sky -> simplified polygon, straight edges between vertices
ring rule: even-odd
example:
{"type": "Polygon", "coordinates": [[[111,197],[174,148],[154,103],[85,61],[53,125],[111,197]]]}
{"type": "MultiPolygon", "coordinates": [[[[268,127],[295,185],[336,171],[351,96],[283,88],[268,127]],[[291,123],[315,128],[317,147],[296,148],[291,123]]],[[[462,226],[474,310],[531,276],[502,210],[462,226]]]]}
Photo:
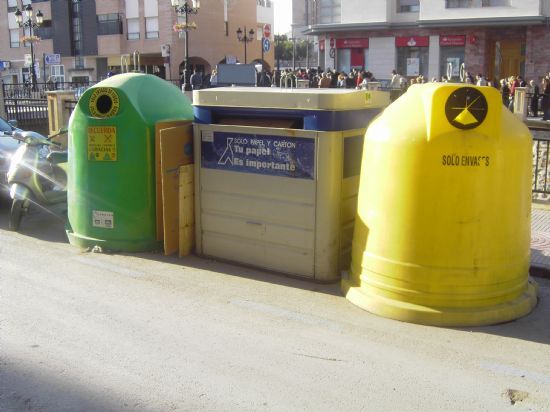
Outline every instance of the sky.
{"type": "Polygon", "coordinates": [[[274,0],[274,34],[283,34],[289,32],[290,30],[292,14],[291,0],[274,0]]]}

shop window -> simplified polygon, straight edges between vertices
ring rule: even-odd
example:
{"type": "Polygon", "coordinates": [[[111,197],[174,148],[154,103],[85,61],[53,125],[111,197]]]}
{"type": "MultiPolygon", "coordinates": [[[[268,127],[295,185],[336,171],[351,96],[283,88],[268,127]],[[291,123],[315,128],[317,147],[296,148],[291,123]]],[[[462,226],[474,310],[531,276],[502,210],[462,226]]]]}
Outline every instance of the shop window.
{"type": "Polygon", "coordinates": [[[461,67],[464,62],[465,52],[464,46],[453,46],[449,47],[440,47],[440,70],[441,76],[447,76],[448,79],[452,81],[460,81],[460,73],[461,67]]]}
{"type": "Polygon", "coordinates": [[[346,74],[350,72],[350,71],[351,49],[337,49],[337,66],[336,70],[339,72],[345,72],[346,74]]]}
{"type": "Polygon", "coordinates": [[[420,10],[420,1],[418,0],[397,0],[397,8],[396,8],[398,13],[411,12],[419,12],[420,10]]]}
{"type": "Polygon", "coordinates": [[[121,15],[117,13],[110,13],[108,14],[97,15],[98,35],[123,34],[121,15]]]}
{"type": "Polygon", "coordinates": [[[397,71],[402,74],[408,77],[415,77],[422,75],[426,80],[428,77],[428,71],[429,51],[429,47],[397,47],[397,71]]]}
{"type": "Polygon", "coordinates": [[[127,36],[128,40],[140,39],[139,19],[138,18],[134,18],[132,19],[127,19],[127,36]]]}

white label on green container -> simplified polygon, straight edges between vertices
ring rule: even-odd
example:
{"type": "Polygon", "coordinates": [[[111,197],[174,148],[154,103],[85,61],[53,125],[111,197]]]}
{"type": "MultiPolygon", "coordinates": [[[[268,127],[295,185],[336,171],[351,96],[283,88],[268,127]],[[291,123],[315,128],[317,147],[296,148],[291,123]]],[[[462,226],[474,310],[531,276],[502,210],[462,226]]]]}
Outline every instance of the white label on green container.
{"type": "Polygon", "coordinates": [[[114,229],[114,213],[107,211],[102,211],[92,210],[92,223],[93,227],[97,227],[110,229],[114,229]]]}

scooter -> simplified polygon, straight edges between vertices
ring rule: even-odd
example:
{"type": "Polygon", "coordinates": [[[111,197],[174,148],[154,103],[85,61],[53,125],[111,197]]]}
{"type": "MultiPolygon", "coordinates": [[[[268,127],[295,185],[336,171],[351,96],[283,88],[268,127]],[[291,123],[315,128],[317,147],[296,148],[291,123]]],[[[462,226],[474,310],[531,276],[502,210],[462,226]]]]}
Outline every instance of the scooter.
{"type": "Polygon", "coordinates": [[[47,210],[56,205],[65,205],[64,209],[66,210],[67,194],[67,151],[60,151],[62,144],[50,140],[54,137],[67,131],[61,130],[47,138],[37,132],[29,131],[21,131],[13,130],[12,137],[22,143],[12,157],[7,175],[7,180],[12,200],[9,222],[9,229],[18,232],[23,214],[28,212],[30,205],[34,204],[47,210]]]}

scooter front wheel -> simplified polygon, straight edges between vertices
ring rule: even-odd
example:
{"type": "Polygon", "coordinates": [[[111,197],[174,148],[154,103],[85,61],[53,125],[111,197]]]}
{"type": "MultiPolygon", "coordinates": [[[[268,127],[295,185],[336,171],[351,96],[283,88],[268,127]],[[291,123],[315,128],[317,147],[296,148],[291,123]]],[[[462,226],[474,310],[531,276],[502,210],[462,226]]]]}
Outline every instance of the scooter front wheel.
{"type": "Polygon", "coordinates": [[[14,231],[18,231],[20,226],[21,221],[24,209],[24,205],[25,201],[20,199],[13,199],[10,213],[9,224],[9,230],[14,231]]]}

